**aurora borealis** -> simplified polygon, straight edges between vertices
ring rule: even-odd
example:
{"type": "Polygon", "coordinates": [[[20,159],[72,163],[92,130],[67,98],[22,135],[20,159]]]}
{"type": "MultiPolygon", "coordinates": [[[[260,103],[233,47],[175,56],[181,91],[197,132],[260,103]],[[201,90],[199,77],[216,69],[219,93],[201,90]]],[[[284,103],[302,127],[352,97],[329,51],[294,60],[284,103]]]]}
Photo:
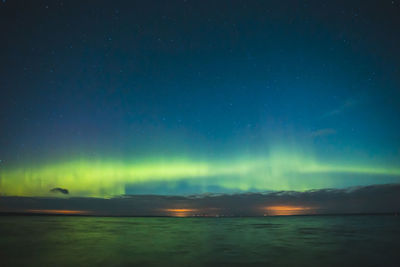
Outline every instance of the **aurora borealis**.
{"type": "Polygon", "coordinates": [[[84,197],[109,198],[125,195],[185,195],[211,193],[254,193],[274,191],[298,191],[400,183],[400,67],[400,34],[399,1],[384,1],[378,10],[372,1],[215,1],[206,4],[201,1],[173,1],[148,3],[144,1],[86,1],[77,7],[76,3],[59,1],[3,1],[0,5],[0,14],[5,40],[1,45],[0,152],[0,196],[37,197],[84,197]],[[68,194],[58,194],[53,188],[64,188],[68,194]]]}
{"type": "Polygon", "coordinates": [[[288,155],[274,156],[241,160],[205,162],[199,162],[182,159],[156,160],[148,162],[96,161],[87,161],[65,162],[57,164],[27,168],[13,169],[2,172],[2,179],[0,184],[4,195],[27,196],[50,196],[54,194],[48,190],[61,185],[71,191],[72,196],[110,197],[129,194],[129,186],[142,185],[149,183],[165,183],[165,194],[169,194],[169,190],[175,191],[183,182],[198,189],[198,193],[209,193],[212,186],[217,193],[278,190],[304,190],[361,185],[366,185],[376,183],[395,183],[400,175],[400,169],[383,167],[321,164],[303,157],[295,157],[288,155]]]}

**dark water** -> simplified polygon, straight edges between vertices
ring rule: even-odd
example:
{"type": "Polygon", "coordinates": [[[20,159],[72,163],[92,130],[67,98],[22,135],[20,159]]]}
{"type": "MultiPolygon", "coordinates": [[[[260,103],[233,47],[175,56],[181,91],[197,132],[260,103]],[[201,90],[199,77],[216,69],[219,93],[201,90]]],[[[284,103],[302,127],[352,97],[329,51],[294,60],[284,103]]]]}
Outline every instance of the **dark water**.
{"type": "Polygon", "coordinates": [[[22,265],[27,266],[141,266],[145,265],[176,266],[292,266],[400,266],[400,217],[390,216],[309,216],[246,218],[105,218],[100,217],[2,216],[0,220],[0,266],[22,265]]]}

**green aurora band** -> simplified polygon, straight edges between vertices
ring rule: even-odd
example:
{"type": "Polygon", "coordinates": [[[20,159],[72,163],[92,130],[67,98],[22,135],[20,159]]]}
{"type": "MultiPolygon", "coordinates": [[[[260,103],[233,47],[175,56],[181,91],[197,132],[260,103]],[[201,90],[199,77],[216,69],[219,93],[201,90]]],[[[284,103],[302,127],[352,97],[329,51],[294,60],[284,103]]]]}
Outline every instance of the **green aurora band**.
{"type": "MultiPolygon", "coordinates": [[[[161,183],[166,184],[171,188],[177,187],[180,182],[206,189],[210,185],[225,189],[230,192],[234,191],[241,192],[276,190],[297,190],[301,191],[313,189],[329,188],[376,183],[398,182],[400,178],[400,168],[394,167],[381,167],[370,164],[361,165],[331,164],[319,162],[312,157],[294,153],[283,152],[264,156],[250,157],[227,160],[213,160],[204,161],[178,157],[166,159],[162,158],[149,160],[135,161],[87,159],[74,160],[57,163],[38,165],[34,167],[19,167],[0,170],[0,195],[7,196],[55,196],[49,190],[56,187],[66,188],[70,192],[69,196],[96,197],[101,197],[105,198],[127,194],[126,186],[144,185],[151,183],[161,183]]],[[[167,194],[169,188],[165,188],[167,194]]]]}

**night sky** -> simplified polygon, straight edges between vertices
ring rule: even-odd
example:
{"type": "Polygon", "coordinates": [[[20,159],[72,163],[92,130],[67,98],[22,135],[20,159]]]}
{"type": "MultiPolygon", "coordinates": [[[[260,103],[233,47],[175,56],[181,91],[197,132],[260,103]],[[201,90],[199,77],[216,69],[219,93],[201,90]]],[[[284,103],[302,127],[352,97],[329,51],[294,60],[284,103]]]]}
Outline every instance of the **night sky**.
{"type": "Polygon", "coordinates": [[[70,196],[107,197],[136,194],[182,195],[208,193],[241,193],[280,190],[304,190],[399,183],[400,177],[400,1],[172,1],[21,1],[3,0],[0,4],[1,39],[0,48],[0,196],[59,196],[54,188],[67,189],[70,196]]]}

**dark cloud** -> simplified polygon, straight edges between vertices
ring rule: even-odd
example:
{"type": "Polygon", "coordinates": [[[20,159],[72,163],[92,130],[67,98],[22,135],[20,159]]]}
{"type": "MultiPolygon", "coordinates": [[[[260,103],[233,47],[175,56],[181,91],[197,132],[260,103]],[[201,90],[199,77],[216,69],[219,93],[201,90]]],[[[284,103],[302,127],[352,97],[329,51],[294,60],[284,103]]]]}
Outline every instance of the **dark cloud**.
{"type": "Polygon", "coordinates": [[[69,191],[66,189],[61,188],[57,187],[58,188],[54,188],[50,190],[50,192],[55,193],[69,194],[69,191]]]}
{"type": "Polygon", "coordinates": [[[50,198],[28,197],[0,197],[0,211],[7,212],[22,212],[30,210],[82,210],[94,215],[129,216],[150,216],[179,215],[186,212],[187,214],[239,216],[260,216],[266,213],[265,207],[287,206],[300,207],[307,207],[301,214],[338,214],[361,213],[392,213],[400,211],[400,184],[390,184],[386,185],[377,185],[339,189],[332,189],[314,190],[302,192],[292,191],[281,191],[265,193],[225,194],[208,194],[185,196],[141,195],[128,195],[109,199],[91,198],[50,198]]]}

